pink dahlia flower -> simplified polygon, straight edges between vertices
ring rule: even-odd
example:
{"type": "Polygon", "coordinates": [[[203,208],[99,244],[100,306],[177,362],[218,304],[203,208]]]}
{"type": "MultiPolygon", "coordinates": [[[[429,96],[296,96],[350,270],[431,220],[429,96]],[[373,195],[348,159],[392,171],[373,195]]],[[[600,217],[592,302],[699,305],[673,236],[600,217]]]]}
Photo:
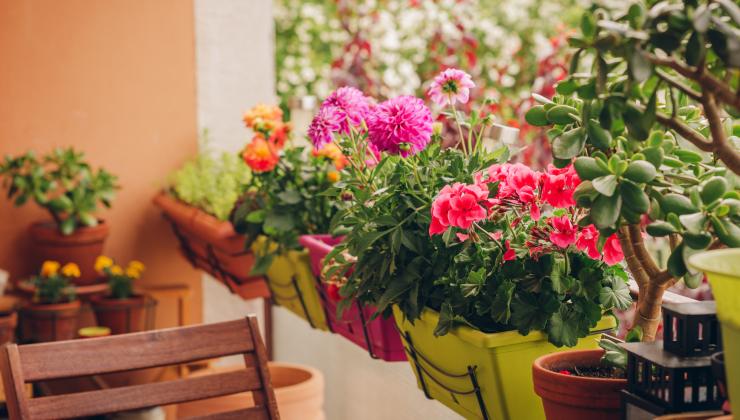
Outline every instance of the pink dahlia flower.
{"type": "Polygon", "coordinates": [[[463,71],[454,68],[450,68],[445,70],[435,77],[430,86],[428,93],[429,98],[434,102],[440,106],[444,106],[448,104],[453,105],[458,101],[461,103],[468,103],[470,90],[475,86],[470,75],[463,71]]]}
{"type": "Polygon", "coordinates": [[[333,106],[322,106],[314,117],[308,129],[307,133],[313,144],[316,150],[321,149],[327,144],[332,142],[334,133],[340,131],[342,120],[344,117],[344,112],[333,106]]]}
{"type": "Polygon", "coordinates": [[[469,229],[473,223],[487,218],[486,203],[489,192],[485,185],[456,183],[451,186],[448,185],[443,188],[435,199],[432,205],[432,221],[429,230],[429,236],[442,233],[451,226],[463,229],[469,229]]]}
{"type": "Polygon", "coordinates": [[[321,107],[337,107],[337,112],[341,114],[340,132],[344,134],[349,134],[351,126],[357,127],[361,126],[363,120],[366,119],[371,109],[372,101],[359,90],[353,87],[341,87],[333,92],[326,98],[321,107]]]}
{"type": "Polygon", "coordinates": [[[610,265],[614,265],[620,262],[624,259],[624,255],[622,249],[621,244],[617,235],[618,234],[612,234],[606,241],[604,245],[603,252],[603,256],[604,262],[610,265]]]}
{"type": "Polygon", "coordinates": [[[366,121],[368,126],[369,140],[378,150],[394,154],[400,154],[404,157],[415,154],[424,149],[431,139],[433,121],[431,112],[421,99],[411,96],[400,96],[388,100],[374,107],[366,121]]]}
{"type": "Polygon", "coordinates": [[[575,206],[575,201],[573,197],[573,193],[576,187],[580,184],[580,180],[573,166],[569,164],[566,168],[559,169],[549,164],[548,171],[543,176],[542,199],[549,204],[557,208],[565,208],[575,206]]]}
{"type": "Polygon", "coordinates": [[[549,238],[552,243],[561,248],[566,248],[572,244],[576,243],[576,241],[578,230],[567,216],[561,216],[548,219],[548,223],[552,226],[553,229],[550,234],[549,238]]]}
{"type": "Polygon", "coordinates": [[[581,231],[576,242],[576,246],[580,251],[585,251],[590,258],[595,259],[599,259],[601,255],[597,248],[597,244],[599,236],[599,232],[594,225],[590,225],[581,230],[581,231]]]}

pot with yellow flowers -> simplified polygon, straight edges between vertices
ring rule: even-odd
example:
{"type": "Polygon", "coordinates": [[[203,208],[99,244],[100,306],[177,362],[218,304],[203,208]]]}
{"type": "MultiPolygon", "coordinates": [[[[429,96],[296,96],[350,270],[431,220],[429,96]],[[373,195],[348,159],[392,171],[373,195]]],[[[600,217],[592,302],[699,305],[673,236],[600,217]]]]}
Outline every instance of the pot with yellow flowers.
{"type": "Polygon", "coordinates": [[[23,341],[40,342],[66,340],[75,338],[80,308],[80,302],[77,298],[72,282],[81,276],[80,268],[74,263],[68,263],[63,266],[58,261],[44,261],[40,273],[32,279],[34,294],[30,303],[21,310],[22,334],[23,341]]]}
{"type": "Polygon", "coordinates": [[[92,299],[91,304],[96,316],[99,325],[110,328],[110,334],[119,334],[146,330],[147,325],[147,310],[149,306],[145,296],[134,292],[133,282],[139,279],[145,268],[143,263],[133,260],[127,265],[125,269],[106,256],[100,256],[96,259],[95,266],[96,271],[107,280],[109,288],[109,295],[92,299]]]}

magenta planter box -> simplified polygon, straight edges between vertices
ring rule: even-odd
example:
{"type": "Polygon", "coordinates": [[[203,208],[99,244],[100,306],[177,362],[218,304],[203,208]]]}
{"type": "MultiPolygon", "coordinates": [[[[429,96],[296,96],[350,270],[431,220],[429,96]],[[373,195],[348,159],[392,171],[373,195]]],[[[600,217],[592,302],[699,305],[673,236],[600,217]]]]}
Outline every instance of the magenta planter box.
{"type": "Polygon", "coordinates": [[[342,318],[337,318],[337,307],[338,301],[334,299],[327,293],[326,286],[320,279],[323,260],[333,248],[342,238],[333,237],[329,235],[302,235],[298,241],[308,250],[311,261],[312,271],[318,280],[317,285],[325,311],[330,330],[346,338],[357,345],[368,351],[371,357],[382,359],[386,361],[405,361],[406,357],[401,339],[396,329],[393,318],[386,319],[379,317],[367,323],[375,311],[375,308],[355,302],[343,312],[342,318]]]}

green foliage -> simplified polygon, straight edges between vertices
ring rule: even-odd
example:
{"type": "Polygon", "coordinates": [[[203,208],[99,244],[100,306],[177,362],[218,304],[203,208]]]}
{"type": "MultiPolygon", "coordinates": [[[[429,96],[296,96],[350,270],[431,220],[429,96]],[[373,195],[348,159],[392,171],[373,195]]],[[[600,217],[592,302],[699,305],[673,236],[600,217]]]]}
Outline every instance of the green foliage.
{"type": "Polygon", "coordinates": [[[3,186],[8,189],[8,199],[14,199],[15,206],[20,206],[32,199],[50,213],[62,234],[70,236],[79,226],[96,226],[99,221],[95,214],[100,203],[109,208],[117,190],[116,177],[103,169],[93,170],[88,163],[84,161],[84,154],[71,148],[63,149],[58,148],[39,159],[32,151],[16,157],[7,156],[0,166],[0,175],[3,179],[3,186]]]}
{"type": "Polygon", "coordinates": [[[75,301],[76,297],[75,290],[71,283],[69,278],[60,273],[55,273],[47,276],[40,275],[33,278],[33,283],[36,289],[34,297],[34,301],[43,304],[52,304],[75,301]]]}
{"type": "Polygon", "coordinates": [[[207,152],[202,152],[195,158],[188,162],[171,176],[171,190],[177,198],[214,216],[220,220],[228,220],[236,202],[246,192],[252,177],[251,172],[247,165],[235,154],[224,152],[217,159],[207,152]]]}
{"type": "Polygon", "coordinates": [[[740,210],[736,204],[740,194],[730,151],[714,154],[705,151],[721,151],[720,142],[737,151],[732,118],[714,119],[714,112],[726,112],[733,116],[737,113],[738,62],[740,43],[738,32],[740,9],[731,2],[692,1],[638,2],[621,12],[595,7],[583,15],[582,33],[569,41],[577,50],[571,65],[572,74],[557,86],[560,95],[529,110],[528,120],[539,125],[552,125],[553,154],[556,159],[575,159],[575,167],[584,184],[576,194],[578,205],[589,210],[588,216],[604,236],[616,232],[622,225],[639,223],[643,215],[649,216],[648,235],[671,236],[676,244],[668,261],[668,270],[673,277],[685,277],[687,285],[697,285],[685,261],[693,253],[715,246],[740,246],[740,210]],[[685,73],[685,65],[701,67],[697,73],[685,73]],[[590,72],[578,73],[579,69],[590,63],[590,72]],[[718,163],[718,158],[724,159],[732,171],[718,163]]]}
{"type": "Polygon", "coordinates": [[[306,149],[297,147],[281,150],[279,162],[273,170],[265,172],[253,174],[253,188],[238,202],[230,219],[237,232],[247,234],[247,248],[261,235],[270,239],[262,249],[257,250],[257,260],[251,274],[262,274],[267,270],[274,255],[293,249],[300,249],[299,236],[305,234],[325,233],[329,231],[330,222],[338,210],[340,202],[324,193],[337,181],[331,178],[341,176],[334,163],[329,157],[312,155],[306,149]]]}

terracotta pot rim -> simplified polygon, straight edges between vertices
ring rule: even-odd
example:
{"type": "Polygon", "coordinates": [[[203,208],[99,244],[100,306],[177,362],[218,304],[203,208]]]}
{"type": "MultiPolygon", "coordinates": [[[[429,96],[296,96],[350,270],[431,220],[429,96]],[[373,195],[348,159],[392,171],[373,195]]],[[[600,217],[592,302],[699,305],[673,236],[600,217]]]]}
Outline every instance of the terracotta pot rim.
{"type": "Polygon", "coordinates": [[[304,391],[313,387],[317,384],[323,388],[323,377],[320,371],[312,367],[304,365],[291,363],[279,362],[272,362],[271,360],[268,364],[270,370],[283,368],[296,370],[306,372],[310,375],[306,380],[292,385],[277,387],[274,389],[280,391],[281,399],[286,400],[292,400],[291,396],[295,396],[303,400],[304,391]]]}
{"type": "MultiPolygon", "coordinates": [[[[590,360],[597,357],[599,358],[604,354],[604,350],[600,349],[594,349],[590,350],[570,350],[544,355],[535,360],[533,364],[533,376],[538,377],[554,382],[567,382],[580,385],[601,387],[605,386],[618,387],[626,386],[627,380],[623,378],[599,378],[565,375],[553,371],[550,367],[554,365],[556,361],[569,360],[581,360],[585,359],[590,360]]],[[[581,366],[595,366],[594,362],[589,364],[584,364],[581,366]]]]}
{"type": "Polygon", "coordinates": [[[119,299],[108,296],[97,296],[90,299],[90,302],[95,305],[108,306],[116,306],[120,305],[122,306],[129,303],[137,303],[141,301],[146,299],[146,296],[142,294],[136,294],[136,293],[125,299],[119,299]]]}
{"type": "Polygon", "coordinates": [[[50,304],[38,303],[30,303],[26,305],[23,309],[28,310],[39,312],[49,312],[60,311],[64,310],[77,309],[81,306],[81,301],[78,299],[67,302],[63,302],[50,304]]]}
{"type": "Polygon", "coordinates": [[[228,221],[223,221],[197,207],[189,204],[179,199],[166,191],[161,191],[158,195],[154,197],[153,202],[157,206],[177,224],[182,225],[189,233],[206,242],[215,242],[218,240],[225,240],[239,238],[243,236],[235,231],[232,224],[228,221]]]}
{"type": "Polygon", "coordinates": [[[29,232],[32,238],[37,242],[46,243],[66,244],[71,243],[77,246],[84,244],[91,244],[105,241],[109,233],[109,226],[105,219],[98,219],[99,223],[95,226],[78,226],[72,234],[68,235],[60,234],[57,224],[53,221],[46,220],[34,222],[30,225],[29,232]]]}

